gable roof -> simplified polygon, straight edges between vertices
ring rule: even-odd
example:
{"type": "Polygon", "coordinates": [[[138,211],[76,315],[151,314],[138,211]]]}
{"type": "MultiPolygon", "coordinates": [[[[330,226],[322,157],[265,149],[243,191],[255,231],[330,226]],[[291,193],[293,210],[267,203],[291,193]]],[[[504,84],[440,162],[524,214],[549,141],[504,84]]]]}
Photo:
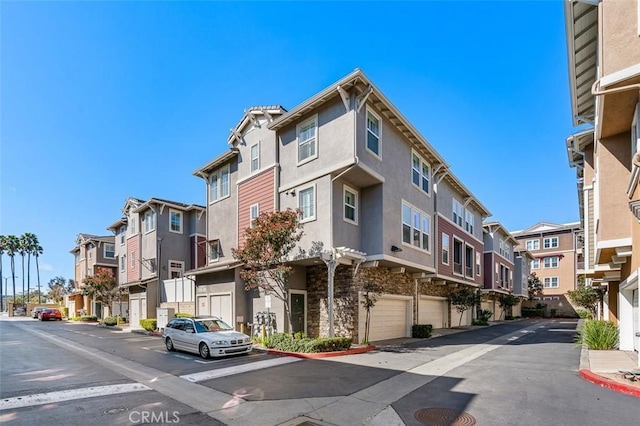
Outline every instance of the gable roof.
{"type": "Polygon", "coordinates": [[[76,246],[69,252],[73,253],[80,250],[80,246],[86,245],[90,243],[94,243],[97,247],[102,243],[111,243],[115,244],[115,236],[111,235],[102,236],[92,235],[94,234],[79,233],[76,238],[75,243],[76,241],[76,246]]]}
{"type": "Polygon", "coordinates": [[[255,126],[260,127],[258,116],[266,119],[267,123],[271,123],[277,119],[273,116],[280,116],[288,111],[280,105],[269,105],[267,106],[253,106],[245,110],[244,114],[236,126],[230,130],[230,134],[228,138],[228,144],[235,146],[241,141],[241,135],[244,130],[249,124],[253,124],[255,126]]]}
{"type": "Polygon", "coordinates": [[[516,246],[520,243],[513,236],[500,222],[495,221],[483,222],[483,230],[486,230],[486,232],[491,233],[497,231],[502,232],[504,236],[506,236],[508,241],[509,241],[516,246]]]}
{"type": "Polygon", "coordinates": [[[540,222],[532,226],[523,230],[517,231],[512,231],[511,234],[515,236],[516,235],[536,233],[548,232],[568,230],[580,229],[580,222],[573,222],[562,224],[558,224],[547,222],[540,222]]]}
{"type": "Polygon", "coordinates": [[[194,204],[190,204],[157,198],[153,197],[134,209],[134,213],[139,213],[150,208],[152,204],[158,204],[185,211],[189,211],[194,210],[203,211],[207,209],[203,206],[194,204]]]}

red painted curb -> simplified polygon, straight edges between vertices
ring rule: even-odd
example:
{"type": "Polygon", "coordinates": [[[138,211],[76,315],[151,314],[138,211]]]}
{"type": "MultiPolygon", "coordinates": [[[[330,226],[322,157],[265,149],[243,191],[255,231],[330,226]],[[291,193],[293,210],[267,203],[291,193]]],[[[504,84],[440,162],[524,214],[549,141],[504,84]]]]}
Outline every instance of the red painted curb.
{"type": "Polygon", "coordinates": [[[301,358],[306,358],[310,359],[330,357],[364,353],[376,349],[376,346],[366,346],[354,348],[344,351],[327,352],[317,353],[307,353],[289,352],[270,349],[268,351],[269,354],[285,356],[289,356],[301,358]]]}
{"type": "Polygon", "coordinates": [[[598,375],[586,369],[580,369],[579,372],[579,376],[585,380],[600,386],[611,390],[629,395],[640,398],[640,388],[638,388],[619,383],[604,377],[598,375]]]}

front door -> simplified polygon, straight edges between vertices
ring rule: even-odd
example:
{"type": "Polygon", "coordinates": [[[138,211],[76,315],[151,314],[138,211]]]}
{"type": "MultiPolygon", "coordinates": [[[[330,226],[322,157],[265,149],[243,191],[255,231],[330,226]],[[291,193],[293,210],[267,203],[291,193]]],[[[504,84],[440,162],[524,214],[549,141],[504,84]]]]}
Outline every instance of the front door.
{"type": "Polygon", "coordinates": [[[292,322],[291,327],[291,332],[294,333],[298,332],[302,332],[306,333],[306,294],[302,293],[291,293],[290,297],[291,319],[292,322]]]}

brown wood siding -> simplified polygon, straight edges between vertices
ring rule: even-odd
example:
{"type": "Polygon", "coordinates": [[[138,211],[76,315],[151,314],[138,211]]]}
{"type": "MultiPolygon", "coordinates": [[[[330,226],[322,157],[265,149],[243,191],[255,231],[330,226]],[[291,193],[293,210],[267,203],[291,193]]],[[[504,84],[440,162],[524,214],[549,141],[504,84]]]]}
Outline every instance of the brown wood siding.
{"type": "Polygon", "coordinates": [[[483,264],[483,281],[485,289],[493,289],[495,281],[495,271],[493,267],[493,251],[488,253],[484,253],[483,264]]]}
{"type": "MultiPolygon", "coordinates": [[[[463,229],[446,220],[440,216],[438,216],[439,239],[443,233],[449,234],[450,240],[450,247],[449,265],[442,265],[441,250],[438,261],[438,274],[465,281],[481,286],[483,285],[483,270],[480,275],[476,274],[476,268],[475,257],[477,253],[483,254],[483,243],[476,240],[472,237],[463,229]],[[453,235],[458,239],[463,241],[467,245],[474,247],[473,269],[474,273],[473,279],[454,274],[453,273],[453,235]]],[[[463,260],[465,255],[463,251],[463,260]]]]}
{"type": "Polygon", "coordinates": [[[196,261],[197,262],[196,266],[197,268],[205,266],[207,263],[207,249],[208,249],[206,241],[206,237],[202,236],[197,236],[197,240],[196,261]]]}
{"type": "Polygon", "coordinates": [[[269,169],[245,181],[238,185],[238,247],[242,247],[244,243],[244,238],[245,230],[249,227],[250,211],[250,207],[255,204],[259,204],[259,213],[270,212],[275,209],[274,203],[275,197],[275,169],[269,169]]]}

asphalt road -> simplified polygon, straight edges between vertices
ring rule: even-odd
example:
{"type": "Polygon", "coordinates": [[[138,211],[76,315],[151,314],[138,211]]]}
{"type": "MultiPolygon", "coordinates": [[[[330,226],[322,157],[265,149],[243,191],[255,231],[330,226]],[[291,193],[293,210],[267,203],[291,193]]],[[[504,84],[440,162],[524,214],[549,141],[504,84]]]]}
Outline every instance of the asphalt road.
{"type": "Polygon", "coordinates": [[[118,331],[87,324],[0,320],[0,423],[17,424],[131,424],[196,424],[293,425],[307,421],[309,425],[393,424],[424,425],[427,413],[449,409],[464,413],[478,425],[640,425],[640,401],[636,398],[600,388],[579,378],[577,374],[580,352],[573,342],[577,321],[567,320],[514,322],[395,346],[385,346],[376,351],[358,355],[312,360],[273,356],[257,351],[249,355],[204,361],[196,355],[166,351],[160,338],[118,331]]]}

